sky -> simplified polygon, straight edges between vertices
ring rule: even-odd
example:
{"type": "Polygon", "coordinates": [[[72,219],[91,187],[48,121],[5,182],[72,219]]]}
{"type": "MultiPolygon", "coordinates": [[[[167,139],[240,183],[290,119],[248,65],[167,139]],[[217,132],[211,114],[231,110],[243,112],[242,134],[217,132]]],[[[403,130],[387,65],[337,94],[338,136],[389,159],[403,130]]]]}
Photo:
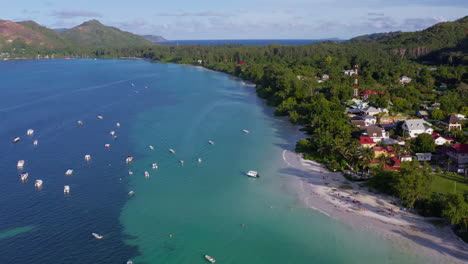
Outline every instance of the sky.
{"type": "Polygon", "coordinates": [[[455,20],[468,15],[468,0],[175,0],[171,1],[151,0],[1,0],[0,19],[16,21],[31,20],[50,28],[68,28],[78,25],[87,20],[96,19],[107,25],[116,27],[133,33],[159,35],[171,40],[220,39],[313,39],[336,38],[347,39],[364,34],[394,31],[415,31],[424,29],[436,23],[455,20]]]}

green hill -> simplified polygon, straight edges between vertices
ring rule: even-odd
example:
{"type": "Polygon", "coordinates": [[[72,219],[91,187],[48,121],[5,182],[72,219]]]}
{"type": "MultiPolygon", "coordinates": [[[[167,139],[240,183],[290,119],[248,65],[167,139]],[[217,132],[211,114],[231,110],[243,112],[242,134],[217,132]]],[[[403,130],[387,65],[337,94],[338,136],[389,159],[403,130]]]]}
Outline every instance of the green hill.
{"type": "Polygon", "coordinates": [[[103,25],[98,20],[90,20],[80,25],[70,29],[61,34],[62,36],[74,45],[83,46],[115,47],[127,47],[138,46],[153,45],[153,43],[147,40],[142,37],[128,32],[122,31],[116,28],[103,25]]]}
{"type": "Polygon", "coordinates": [[[31,29],[33,31],[42,35],[45,43],[48,43],[48,46],[55,47],[55,48],[60,47],[64,47],[68,45],[69,45],[68,41],[63,38],[60,34],[55,31],[40,25],[33,21],[23,21],[21,22],[16,22],[21,25],[22,25],[27,28],[31,29]]]}
{"type": "Polygon", "coordinates": [[[145,39],[150,41],[155,42],[167,41],[167,39],[163,38],[165,37],[154,35],[143,35],[141,36],[145,38],[145,39]]]}

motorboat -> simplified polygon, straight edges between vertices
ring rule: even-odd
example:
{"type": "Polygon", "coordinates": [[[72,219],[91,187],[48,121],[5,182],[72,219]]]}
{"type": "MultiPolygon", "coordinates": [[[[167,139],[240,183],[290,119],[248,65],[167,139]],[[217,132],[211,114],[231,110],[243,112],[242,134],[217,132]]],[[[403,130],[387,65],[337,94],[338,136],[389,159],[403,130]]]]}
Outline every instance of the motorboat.
{"type": "Polygon", "coordinates": [[[208,141],[209,144],[213,145],[214,143],[214,141],[210,141],[212,140],[208,141]]]}
{"type": "Polygon", "coordinates": [[[149,172],[147,171],[145,171],[144,174],[145,178],[149,178],[150,176],[149,172]]]}
{"type": "Polygon", "coordinates": [[[13,143],[18,143],[20,141],[20,137],[16,137],[13,139],[13,143]]]}
{"type": "Polygon", "coordinates": [[[171,149],[168,150],[173,154],[177,153],[176,152],[175,150],[171,149]]]}
{"type": "Polygon", "coordinates": [[[245,129],[241,130],[245,133],[250,133],[250,131],[245,129]]]}
{"type": "Polygon", "coordinates": [[[106,149],[107,148],[110,148],[110,144],[105,144],[106,149]]]}
{"type": "Polygon", "coordinates": [[[70,192],[70,186],[69,185],[65,185],[64,188],[64,194],[69,194],[70,192]]]}
{"type": "Polygon", "coordinates": [[[91,155],[87,154],[88,155],[84,155],[86,156],[84,157],[86,161],[90,161],[91,159],[91,155]]]}
{"type": "Polygon", "coordinates": [[[24,166],[25,161],[23,160],[19,160],[17,163],[17,167],[18,169],[22,169],[24,166]]]}
{"type": "Polygon", "coordinates": [[[128,156],[126,159],[126,163],[128,164],[132,162],[133,161],[133,157],[132,156],[128,156]]]}
{"type": "Polygon", "coordinates": [[[201,163],[202,161],[202,159],[200,158],[198,158],[198,162],[201,163]]]}
{"type": "Polygon", "coordinates": [[[97,239],[102,239],[103,237],[103,236],[96,233],[92,233],[93,236],[97,239]]]}
{"type": "Polygon", "coordinates": [[[184,160],[180,160],[181,165],[184,165],[184,160]]]}
{"type": "Polygon", "coordinates": [[[149,147],[150,150],[154,150],[154,148],[151,144],[149,147]]]}
{"type": "Polygon", "coordinates": [[[205,259],[212,263],[215,263],[216,261],[214,258],[208,255],[203,256],[205,257],[205,259]]]}
{"type": "Polygon", "coordinates": [[[152,166],[153,169],[158,169],[158,167],[157,163],[153,163],[152,166]]]}
{"type": "Polygon", "coordinates": [[[65,173],[65,175],[70,176],[73,174],[73,170],[72,169],[68,169],[65,173]]]}
{"type": "Polygon", "coordinates": [[[128,195],[131,196],[135,194],[135,191],[131,190],[132,191],[129,191],[128,195]]]}
{"type": "Polygon", "coordinates": [[[257,171],[255,171],[251,170],[247,172],[246,175],[250,177],[257,178],[259,178],[260,177],[257,171]]]}
{"type": "Polygon", "coordinates": [[[28,136],[32,136],[34,134],[34,130],[33,129],[29,129],[28,128],[27,133],[28,136]]]}
{"type": "Polygon", "coordinates": [[[116,127],[120,127],[121,125],[118,121],[116,124],[116,127]]]}
{"type": "Polygon", "coordinates": [[[96,117],[101,120],[103,119],[103,116],[99,115],[96,117]]]}
{"type": "Polygon", "coordinates": [[[21,181],[25,182],[28,178],[29,174],[27,172],[25,173],[20,174],[21,181]]]}
{"type": "Polygon", "coordinates": [[[38,140],[34,140],[33,143],[34,146],[37,146],[38,144],[38,140]]]}
{"type": "Polygon", "coordinates": [[[83,122],[79,120],[78,119],[77,124],[81,126],[82,124],[83,126],[83,122]]]}
{"type": "Polygon", "coordinates": [[[131,260],[129,260],[125,263],[128,264],[133,264],[135,263],[131,260]]]}
{"type": "Polygon", "coordinates": [[[128,174],[131,175],[133,175],[133,171],[129,170],[128,174]]]}
{"type": "Polygon", "coordinates": [[[43,181],[39,179],[35,181],[35,187],[37,188],[41,188],[43,184],[43,181]]]}
{"type": "Polygon", "coordinates": [[[110,131],[110,135],[113,136],[115,135],[115,131],[110,131]]]}

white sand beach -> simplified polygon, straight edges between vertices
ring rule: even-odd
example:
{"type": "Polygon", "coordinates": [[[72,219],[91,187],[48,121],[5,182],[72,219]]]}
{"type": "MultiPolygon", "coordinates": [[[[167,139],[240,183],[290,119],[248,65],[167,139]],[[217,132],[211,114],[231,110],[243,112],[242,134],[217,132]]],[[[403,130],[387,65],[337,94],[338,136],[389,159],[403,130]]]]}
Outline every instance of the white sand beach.
{"type": "Polygon", "coordinates": [[[323,165],[314,161],[302,159],[302,155],[284,149],[283,158],[289,169],[289,174],[296,177],[298,194],[301,201],[309,208],[315,209],[356,229],[373,231],[387,239],[393,240],[405,250],[416,252],[429,256],[437,263],[466,263],[468,259],[468,245],[453,233],[448,226],[439,227],[429,222],[430,218],[425,218],[416,214],[402,211],[397,205],[391,203],[397,199],[388,196],[369,192],[366,187],[360,187],[358,183],[348,182],[341,173],[328,171],[323,165]],[[346,190],[339,188],[344,184],[352,186],[354,189],[346,190]]]}

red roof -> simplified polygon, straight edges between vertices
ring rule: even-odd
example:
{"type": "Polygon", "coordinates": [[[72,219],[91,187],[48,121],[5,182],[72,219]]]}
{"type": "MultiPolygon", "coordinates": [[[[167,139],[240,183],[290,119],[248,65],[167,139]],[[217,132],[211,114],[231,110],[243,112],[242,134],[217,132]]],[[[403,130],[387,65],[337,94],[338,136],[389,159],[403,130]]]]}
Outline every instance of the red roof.
{"type": "Polygon", "coordinates": [[[366,91],[361,91],[360,94],[363,95],[368,95],[375,94],[379,95],[384,93],[383,92],[379,92],[371,90],[364,90],[366,91]]]}
{"type": "Polygon", "coordinates": [[[468,144],[453,144],[452,147],[454,150],[454,152],[459,153],[468,153],[468,144]]]}
{"type": "Polygon", "coordinates": [[[389,152],[393,151],[393,147],[391,146],[374,146],[373,149],[375,151],[385,151],[389,152]]]}
{"type": "Polygon", "coordinates": [[[371,138],[367,136],[361,136],[360,139],[360,144],[375,144],[375,143],[372,138],[371,138]]]}
{"type": "Polygon", "coordinates": [[[235,65],[242,65],[246,63],[244,61],[240,61],[235,65]]]}

